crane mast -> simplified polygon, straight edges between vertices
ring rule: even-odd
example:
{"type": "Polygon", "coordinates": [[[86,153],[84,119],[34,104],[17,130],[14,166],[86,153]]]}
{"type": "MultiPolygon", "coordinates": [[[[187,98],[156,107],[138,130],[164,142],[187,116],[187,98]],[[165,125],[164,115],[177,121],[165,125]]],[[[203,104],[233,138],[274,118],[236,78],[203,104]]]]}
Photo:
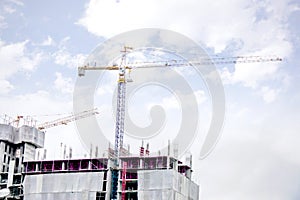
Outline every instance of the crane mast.
{"type": "Polygon", "coordinates": [[[115,133],[115,140],[114,155],[117,162],[117,160],[119,156],[119,151],[123,146],[124,127],[125,113],[125,109],[126,89],[126,54],[128,53],[128,49],[132,49],[129,47],[125,46],[123,51],[120,51],[123,53],[120,66],[119,67],[118,89],[117,98],[116,122],[115,133]]]}
{"type": "Polygon", "coordinates": [[[124,127],[125,109],[125,102],[126,90],[126,86],[125,82],[119,82],[118,85],[117,104],[116,116],[115,139],[114,155],[117,159],[119,155],[119,148],[122,148],[123,144],[124,127]]]}
{"type": "Polygon", "coordinates": [[[120,64],[119,69],[118,87],[117,100],[116,120],[115,135],[114,157],[113,159],[114,163],[114,164],[112,172],[112,182],[111,195],[111,199],[117,199],[118,180],[119,174],[118,168],[119,166],[119,158],[120,150],[123,146],[124,129],[125,111],[126,88],[126,55],[128,51],[128,49],[132,49],[129,47],[125,46],[123,51],[120,51],[123,53],[120,64]]]}

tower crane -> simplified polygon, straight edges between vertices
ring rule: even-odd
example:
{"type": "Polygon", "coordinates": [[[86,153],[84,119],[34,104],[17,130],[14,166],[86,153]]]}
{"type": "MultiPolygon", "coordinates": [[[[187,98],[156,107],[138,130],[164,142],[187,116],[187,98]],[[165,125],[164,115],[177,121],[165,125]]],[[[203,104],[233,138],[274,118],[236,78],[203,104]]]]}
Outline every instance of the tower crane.
{"type": "Polygon", "coordinates": [[[99,113],[96,108],[95,109],[89,110],[74,114],[68,116],[63,118],[58,119],[48,122],[47,122],[37,125],[37,127],[39,130],[43,130],[49,128],[60,125],[66,125],[70,122],[81,119],[97,114],[99,114],[99,113]]]}
{"type": "Polygon", "coordinates": [[[66,125],[70,122],[84,118],[97,114],[99,114],[99,112],[97,110],[97,108],[93,109],[84,111],[61,118],[52,121],[41,123],[43,124],[36,125],[36,120],[35,120],[30,116],[26,116],[19,115],[15,118],[17,119],[12,120],[12,117],[5,115],[4,119],[4,123],[15,126],[15,127],[19,127],[20,122],[23,118],[24,125],[32,126],[37,128],[38,130],[42,130],[56,126],[61,125],[66,125]]]}
{"type": "Polygon", "coordinates": [[[282,61],[282,59],[278,57],[272,56],[263,57],[261,56],[247,56],[225,57],[219,57],[207,58],[196,61],[187,62],[186,60],[168,60],[164,61],[144,62],[126,63],[126,56],[132,48],[125,46],[123,50],[121,51],[122,53],[121,61],[119,65],[105,66],[92,66],[86,65],[78,68],[78,74],[80,77],[85,75],[85,71],[90,70],[117,70],[119,74],[118,78],[117,103],[115,134],[114,159],[113,157],[114,165],[112,171],[112,177],[111,194],[110,199],[114,200],[117,199],[118,178],[119,174],[118,168],[119,166],[119,156],[120,150],[123,146],[124,129],[125,109],[126,85],[127,82],[131,82],[131,80],[126,78],[127,73],[136,68],[143,68],[166,67],[187,66],[192,64],[201,65],[226,64],[248,63],[265,62],[271,62],[282,61]]]}

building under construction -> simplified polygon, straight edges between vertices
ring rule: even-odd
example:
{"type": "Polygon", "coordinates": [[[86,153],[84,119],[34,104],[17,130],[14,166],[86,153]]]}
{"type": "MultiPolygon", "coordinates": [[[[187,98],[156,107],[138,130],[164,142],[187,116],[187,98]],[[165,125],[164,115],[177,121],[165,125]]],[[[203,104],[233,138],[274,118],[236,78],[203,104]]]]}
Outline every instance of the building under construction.
{"type": "Polygon", "coordinates": [[[23,199],[23,191],[24,183],[23,185],[24,175],[24,162],[35,159],[36,149],[44,146],[45,133],[33,127],[26,125],[19,127],[15,127],[9,124],[0,124],[0,153],[1,157],[0,162],[0,199],[23,199]]]}
{"type": "Polygon", "coordinates": [[[1,175],[0,180],[1,194],[0,199],[50,200],[62,199],[67,200],[85,199],[92,200],[104,200],[111,199],[111,192],[113,183],[116,184],[117,192],[116,199],[125,199],[132,200],[141,199],[145,200],[149,199],[176,200],[199,200],[199,187],[191,179],[192,172],[191,165],[191,158],[189,163],[184,164],[177,159],[169,155],[152,156],[147,149],[141,148],[139,156],[133,156],[128,152],[122,153],[119,158],[119,167],[115,169],[111,156],[100,158],[69,159],[47,160],[42,155],[42,159],[36,159],[37,148],[42,148],[44,144],[45,133],[37,128],[28,125],[24,125],[18,128],[10,124],[0,124],[0,152],[2,156],[0,160],[1,175]],[[112,180],[112,170],[117,170],[118,177],[116,182],[112,180]]]}

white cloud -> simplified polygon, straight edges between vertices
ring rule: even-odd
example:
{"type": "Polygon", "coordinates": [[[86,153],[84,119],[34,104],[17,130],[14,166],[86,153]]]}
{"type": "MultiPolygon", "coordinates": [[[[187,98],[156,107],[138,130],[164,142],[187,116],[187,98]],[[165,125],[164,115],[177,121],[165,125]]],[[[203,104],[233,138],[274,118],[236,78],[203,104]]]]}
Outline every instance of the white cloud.
{"type": "Polygon", "coordinates": [[[48,36],[47,39],[46,39],[40,44],[43,46],[51,46],[55,44],[55,43],[52,37],[50,36],[48,36]]]}
{"type": "Polygon", "coordinates": [[[230,84],[241,83],[245,86],[247,87],[256,88],[257,86],[261,81],[270,80],[274,79],[273,75],[277,73],[279,68],[278,65],[276,65],[269,63],[266,64],[262,63],[258,63],[254,65],[250,64],[238,64],[235,66],[235,70],[234,72],[230,72],[227,68],[223,68],[220,73],[223,80],[225,84],[230,84]]]}
{"type": "Polygon", "coordinates": [[[73,92],[74,88],[74,84],[72,78],[67,77],[63,77],[61,73],[56,72],[56,74],[55,72],[56,78],[54,82],[54,85],[56,89],[63,93],[70,94],[73,92]]]}
{"type": "Polygon", "coordinates": [[[66,48],[66,45],[69,40],[70,42],[71,37],[69,36],[67,36],[63,38],[59,43],[59,47],[62,48],[66,48]]]}
{"type": "Polygon", "coordinates": [[[26,52],[26,46],[29,41],[28,42],[27,40],[22,42],[10,44],[6,44],[2,41],[0,41],[0,79],[7,78],[9,77],[15,73],[21,70],[31,71],[39,64],[42,59],[42,53],[40,52],[36,53],[32,53],[30,54],[26,52]]]}
{"type": "MultiPolygon", "coordinates": [[[[177,97],[173,95],[168,95],[168,96],[161,98],[163,99],[159,102],[161,103],[152,103],[148,104],[147,109],[150,110],[150,108],[158,104],[162,106],[164,109],[168,110],[175,109],[173,110],[180,109],[180,103],[179,99],[175,98],[177,97]]],[[[207,100],[207,98],[204,91],[202,90],[197,90],[190,94],[180,94],[185,96],[182,98],[184,98],[186,102],[188,102],[194,97],[196,98],[199,105],[200,105],[207,100]]],[[[149,91],[148,95],[151,94],[149,91]]],[[[146,96],[145,98],[147,98],[146,96]]]]}
{"type": "Polygon", "coordinates": [[[206,96],[204,91],[202,90],[198,90],[194,92],[195,97],[196,96],[198,103],[199,104],[201,104],[207,100],[207,96],[206,96]]]}
{"type": "MultiPolygon", "coordinates": [[[[200,182],[202,186],[202,199],[212,199],[216,200],[231,199],[256,199],[260,200],[269,199],[292,199],[299,193],[295,185],[299,185],[299,181],[296,177],[300,176],[298,170],[300,162],[298,158],[299,146],[296,141],[299,141],[299,134],[297,134],[299,117],[299,108],[297,100],[282,103],[266,104],[261,107],[255,105],[251,105],[251,99],[245,103],[240,101],[233,104],[230,101],[226,111],[226,124],[224,127],[224,133],[213,153],[205,160],[193,162],[195,171],[194,174],[200,173],[200,182]]],[[[267,89],[272,91],[272,88],[267,89]]]]}
{"type": "Polygon", "coordinates": [[[38,115],[53,114],[71,112],[72,110],[72,104],[68,102],[64,101],[55,99],[53,95],[51,95],[48,91],[40,90],[33,93],[29,93],[20,95],[10,96],[8,95],[0,97],[1,102],[0,107],[1,112],[8,114],[12,116],[21,115],[38,115]]]}
{"type": "Polygon", "coordinates": [[[29,41],[25,41],[17,43],[7,44],[0,40],[0,79],[2,92],[6,93],[13,89],[14,88],[12,84],[7,80],[9,78],[15,74],[22,71],[25,72],[32,72],[41,61],[43,58],[43,53],[41,52],[34,52],[28,53],[26,47],[29,41]]]}
{"type": "Polygon", "coordinates": [[[83,64],[84,60],[86,59],[86,55],[82,54],[73,55],[66,50],[65,49],[61,49],[59,50],[53,54],[53,56],[55,60],[54,62],[59,65],[65,66],[71,68],[76,68],[80,65],[83,64]]]}
{"type": "MultiPolygon", "coordinates": [[[[223,74],[224,78],[228,81],[232,83],[236,83],[240,82],[245,86],[254,88],[262,81],[274,79],[274,76],[278,77],[279,76],[284,76],[283,71],[280,72],[280,62],[258,62],[256,63],[250,63],[246,64],[244,63],[240,63],[235,65],[235,71],[230,74],[229,70],[224,69],[223,74]]],[[[258,55],[263,58],[268,58],[268,56],[276,54],[282,58],[291,55],[292,51],[292,46],[289,42],[285,41],[281,42],[275,42],[264,49],[257,51],[253,52],[252,55],[258,55]]]]}
{"type": "MultiPolygon", "coordinates": [[[[52,56],[54,59],[54,63],[59,65],[71,68],[76,68],[84,63],[85,58],[86,60],[87,55],[81,54],[72,55],[67,49],[66,45],[70,38],[68,35],[67,37],[63,38],[58,44],[58,50],[52,54],[52,56]]],[[[55,43],[51,37],[49,35],[47,39],[45,42],[45,44],[49,43],[52,45],[56,44],[55,43]]]]}
{"type": "Polygon", "coordinates": [[[111,94],[113,94],[114,90],[114,89],[113,85],[111,85],[105,84],[107,85],[103,85],[99,87],[96,91],[96,94],[100,96],[105,96],[111,94]]]}
{"type": "Polygon", "coordinates": [[[10,0],[8,1],[19,6],[23,6],[25,4],[21,1],[23,0],[10,0]]]}
{"type": "MultiPolygon", "coordinates": [[[[141,28],[165,28],[180,32],[214,49],[216,53],[225,51],[232,46],[234,41],[239,41],[239,45],[231,53],[234,55],[257,55],[261,56],[272,55],[277,55],[283,58],[289,57],[293,51],[288,24],[288,18],[298,7],[290,1],[286,1],[282,0],[274,2],[268,1],[255,1],[245,0],[239,1],[235,0],[230,2],[226,1],[210,2],[193,0],[183,1],[173,1],[169,0],[163,1],[155,0],[144,2],[138,0],[124,1],[117,3],[113,1],[95,0],[90,0],[84,15],[77,23],[87,28],[90,32],[100,36],[110,37],[117,34],[134,29],[141,28]]],[[[225,68],[222,74],[228,84],[241,83],[246,87],[257,88],[258,84],[264,81],[273,79],[272,77],[279,73],[279,65],[272,63],[252,63],[250,64],[236,64],[235,71],[231,72],[225,68]]]]}
{"type": "Polygon", "coordinates": [[[8,27],[8,23],[6,21],[7,16],[11,15],[16,13],[17,9],[16,7],[21,6],[25,5],[24,4],[21,0],[7,0],[5,1],[1,1],[0,6],[1,4],[0,11],[0,29],[6,29],[8,27]]]}
{"type": "Polygon", "coordinates": [[[0,94],[5,94],[12,90],[14,87],[14,86],[10,84],[11,83],[5,80],[1,80],[0,78],[0,94]]]}
{"type": "MultiPolygon", "coordinates": [[[[163,108],[168,110],[171,109],[179,109],[180,107],[179,103],[178,102],[178,98],[177,100],[175,96],[167,96],[169,97],[164,97],[162,100],[162,104],[163,108]]],[[[150,106],[148,107],[150,107],[154,106],[152,105],[150,106]]]]}
{"type": "Polygon", "coordinates": [[[0,16],[0,28],[3,29],[7,27],[7,22],[6,24],[5,17],[1,15],[0,16]]]}
{"type": "Polygon", "coordinates": [[[246,87],[256,91],[257,94],[261,96],[266,103],[274,102],[278,96],[279,96],[281,92],[285,91],[288,86],[290,86],[290,75],[283,69],[281,67],[278,63],[263,62],[261,63],[236,64],[233,72],[229,71],[229,69],[225,67],[219,71],[224,84],[230,84],[230,85],[239,83],[246,87]],[[277,87],[272,89],[271,86],[275,84],[277,87]],[[268,84],[270,86],[264,86],[268,84]]]}
{"type": "Polygon", "coordinates": [[[5,5],[3,8],[4,12],[10,14],[17,12],[15,11],[17,10],[11,7],[12,6],[5,5]]]}
{"type": "Polygon", "coordinates": [[[217,3],[193,0],[183,1],[175,1],[167,0],[163,2],[157,0],[142,2],[137,0],[123,1],[117,4],[113,1],[95,0],[91,0],[88,5],[84,16],[77,22],[84,26],[91,32],[97,35],[109,37],[132,29],[153,27],[156,28],[165,28],[180,32],[189,36],[196,40],[204,42],[207,46],[215,48],[216,52],[222,51],[230,43],[232,39],[242,39],[246,51],[265,48],[266,42],[269,46],[271,42],[284,42],[287,37],[287,30],[285,24],[285,20],[294,9],[294,6],[287,1],[278,1],[275,3],[270,2],[260,3],[247,0],[229,2],[225,1],[218,1],[217,3]],[[259,20],[256,13],[260,10],[265,10],[265,20],[259,20]]]}
{"type": "Polygon", "coordinates": [[[273,89],[266,86],[262,87],[260,92],[263,98],[266,103],[270,103],[274,101],[278,95],[280,91],[277,89],[273,89]]]}

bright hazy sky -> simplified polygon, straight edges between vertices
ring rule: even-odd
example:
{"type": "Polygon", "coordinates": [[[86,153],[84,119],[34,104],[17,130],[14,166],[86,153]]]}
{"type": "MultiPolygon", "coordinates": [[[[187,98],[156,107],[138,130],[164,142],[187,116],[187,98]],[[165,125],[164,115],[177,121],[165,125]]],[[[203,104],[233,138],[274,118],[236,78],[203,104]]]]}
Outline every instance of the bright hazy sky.
{"type": "MultiPolygon", "coordinates": [[[[198,159],[202,136],[197,137],[191,148],[194,158],[194,180],[201,185],[201,200],[253,200],[296,200],[300,199],[300,115],[300,76],[300,62],[298,57],[300,53],[300,31],[299,27],[300,11],[300,2],[285,0],[262,0],[205,1],[189,0],[185,1],[159,0],[144,1],[140,0],[106,0],[67,1],[0,0],[0,115],[6,114],[12,117],[19,115],[29,115],[42,122],[62,117],[56,114],[71,113],[73,109],[72,98],[73,89],[77,76],[77,67],[98,44],[108,38],[126,31],[141,28],[166,28],[186,35],[203,46],[210,55],[218,54],[227,56],[246,55],[278,55],[284,59],[279,63],[265,63],[246,65],[217,65],[224,84],[226,99],[226,117],[222,135],[214,151],[204,160],[198,159]]],[[[89,151],[84,151],[77,134],[75,124],[47,129],[46,144],[50,158],[59,157],[58,149],[61,142],[73,147],[74,157],[81,157],[89,151]]],[[[115,86],[115,75],[108,74],[106,84],[95,93],[96,104],[103,112],[99,117],[100,123],[108,119],[106,115],[111,114],[111,100],[101,100],[111,95],[111,91],[115,86]]],[[[197,88],[195,92],[201,114],[200,119],[205,122],[201,133],[206,131],[210,115],[208,109],[210,98],[206,90],[197,88]]],[[[162,102],[170,112],[177,107],[173,97],[163,96],[161,100],[151,99],[162,102]]],[[[147,114],[147,109],[152,102],[143,93],[136,97],[146,102],[142,111],[147,114]]],[[[149,123],[134,112],[134,105],[130,105],[133,111],[129,114],[139,123],[149,123]]],[[[113,137],[114,125],[107,123],[104,128],[113,137]]],[[[170,127],[176,128],[176,116],[168,121],[170,127]]]]}

